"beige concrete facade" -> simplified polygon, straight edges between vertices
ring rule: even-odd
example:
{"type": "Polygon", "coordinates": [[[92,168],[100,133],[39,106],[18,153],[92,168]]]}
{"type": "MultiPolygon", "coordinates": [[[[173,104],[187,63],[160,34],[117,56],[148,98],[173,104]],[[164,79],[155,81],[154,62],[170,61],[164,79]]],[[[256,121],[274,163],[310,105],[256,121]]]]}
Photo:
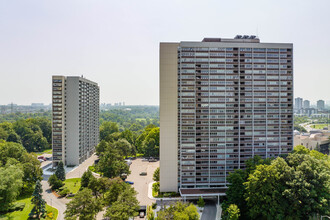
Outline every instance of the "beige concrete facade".
{"type": "Polygon", "coordinates": [[[232,39],[206,38],[201,42],[160,43],[160,192],[179,191],[182,196],[203,195],[221,196],[228,186],[227,175],[237,169],[246,169],[245,161],[257,155],[263,158],[275,157],[292,151],[293,143],[293,45],[284,43],[262,43],[254,36],[245,36],[232,39]]]}
{"type": "Polygon", "coordinates": [[[53,166],[56,166],[59,161],[63,161],[64,165],[72,165],[76,166],[80,164],[93,154],[99,141],[99,87],[96,83],[79,76],[52,76],[52,91],[53,95],[52,112],[52,136],[53,158],[53,166]]]}
{"type": "Polygon", "coordinates": [[[160,147],[160,192],[178,192],[178,117],[178,105],[177,98],[178,94],[177,77],[177,71],[178,67],[177,58],[178,43],[161,43],[160,46],[160,147]]]}

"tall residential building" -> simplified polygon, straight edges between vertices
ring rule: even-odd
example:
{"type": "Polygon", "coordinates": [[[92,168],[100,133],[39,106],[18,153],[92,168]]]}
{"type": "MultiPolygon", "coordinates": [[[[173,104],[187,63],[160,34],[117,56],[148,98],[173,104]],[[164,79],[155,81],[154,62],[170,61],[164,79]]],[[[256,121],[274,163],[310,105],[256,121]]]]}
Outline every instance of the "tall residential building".
{"type": "Polygon", "coordinates": [[[324,100],[318,100],[317,103],[317,109],[321,111],[325,109],[325,104],[324,100]]]}
{"type": "Polygon", "coordinates": [[[96,83],[82,77],[74,76],[52,76],[52,144],[53,150],[53,166],[56,166],[59,161],[63,161],[64,165],[78,165],[91,156],[95,152],[95,147],[99,141],[99,87],[96,83]]]}
{"type": "Polygon", "coordinates": [[[179,191],[182,196],[217,196],[224,195],[228,183],[227,178],[228,174],[236,169],[244,169],[246,160],[256,155],[266,158],[274,157],[291,152],[293,147],[293,45],[288,43],[260,43],[259,39],[253,36],[237,36],[233,39],[213,38],[206,38],[201,42],[160,43],[160,188],[161,192],[179,191]]]}
{"type": "Polygon", "coordinates": [[[294,107],[297,111],[298,110],[302,109],[303,99],[299,97],[297,98],[295,98],[295,102],[294,107]]]}
{"type": "Polygon", "coordinates": [[[308,100],[304,100],[303,103],[303,108],[305,109],[310,108],[310,101],[308,100]]]}

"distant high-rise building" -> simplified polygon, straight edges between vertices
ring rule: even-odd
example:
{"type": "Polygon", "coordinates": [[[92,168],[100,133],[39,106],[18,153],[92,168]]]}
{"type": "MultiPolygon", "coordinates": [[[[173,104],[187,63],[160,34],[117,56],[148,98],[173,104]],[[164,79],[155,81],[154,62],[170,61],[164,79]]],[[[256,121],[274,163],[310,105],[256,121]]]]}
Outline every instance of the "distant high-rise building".
{"type": "Polygon", "coordinates": [[[325,109],[325,104],[324,100],[318,100],[317,103],[317,109],[321,111],[325,109]]]}
{"type": "Polygon", "coordinates": [[[201,42],[160,43],[160,188],[161,192],[180,191],[182,196],[223,196],[228,184],[227,178],[229,173],[246,167],[245,161],[256,155],[266,158],[276,157],[291,152],[293,147],[293,79],[292,44],[282,43],[261,43],[257,37],[245,36],[238,36],[234,39],[212,38],[206,38],[201,42]]]}
{"type": "Polygon", "coordinates": [[[304,100],[303,103],[303,108],[305,109],[310,108],[310,101],[308,100],[304,100]]]}
{"type": "Polygon", "coordinates": [[[303,99],[299,97],[297,98],[295,98],[295,103],[294,108],[297,110],[303,109],[302,108],[303,99]]]}
{"type": "Polygon", "coordinates": [[[92,155],[99,140],[99,87],[96,83],[81,77],[75,76],[52,76],[52,98],[53,102],[52,111],[52,137],[53,159],[53,165],[56,166],[59,161],[63,161],[65,165],[78,165],[92,155]]]}
{"type": "Polygon", "coordinates": [[[32,102],[31,107],[42,107],[45,105],[42,103],[33,103],[32,102]]]}

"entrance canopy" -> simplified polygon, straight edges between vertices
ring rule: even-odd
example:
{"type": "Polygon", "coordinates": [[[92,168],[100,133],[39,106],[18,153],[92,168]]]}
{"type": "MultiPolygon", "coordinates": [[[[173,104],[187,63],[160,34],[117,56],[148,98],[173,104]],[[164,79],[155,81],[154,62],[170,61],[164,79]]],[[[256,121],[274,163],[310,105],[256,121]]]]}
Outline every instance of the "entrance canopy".
{"type": "Polygon", "coordinates": [[[201,189],[193,188],[195,189],[187,188],[180,188],[180,195],[183,197],[213,197],[222,196],[226,196],[226,188],[218,189],[201,189]]]}

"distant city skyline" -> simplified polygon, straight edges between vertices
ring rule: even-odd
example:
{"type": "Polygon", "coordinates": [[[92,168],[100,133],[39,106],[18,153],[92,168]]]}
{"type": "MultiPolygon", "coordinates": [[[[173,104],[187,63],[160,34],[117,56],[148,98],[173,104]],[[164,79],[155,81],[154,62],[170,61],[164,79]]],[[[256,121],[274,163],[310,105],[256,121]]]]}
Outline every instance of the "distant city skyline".
{"type": "Polygon", "coordinates": [[[51,75],[72,75],[85,77],[100,84],[100,103],[117,103],[125,100],[125,105],[159,105],[159,43],[164,41],[175,42],[180,40],[189,41],[200,41],[205,37],[217,37],[232,38],[237,34],[258,35],[262,42],[271,42],[294,43],[294,97],[301,97],[305,100],[310,100],[312,105],[318,100],[329,101],[330,66],[328,52],[330,48],[330,27],[327,23],[330,19],[328,11],[330,0],[321,0],[316,2],[295,0],[289,1],[280,0],[265,1],[251,0],[225,1],[161,1],[108,1],[104,0],[94,1],[81,0],[67,1],[62,0],[54,1],[35,1],[13,0],[0,2],[0,74],[1,78],[0,95],[0,105],[10,104],[29,105],[33,103],[51,103],[51,75]]]}

